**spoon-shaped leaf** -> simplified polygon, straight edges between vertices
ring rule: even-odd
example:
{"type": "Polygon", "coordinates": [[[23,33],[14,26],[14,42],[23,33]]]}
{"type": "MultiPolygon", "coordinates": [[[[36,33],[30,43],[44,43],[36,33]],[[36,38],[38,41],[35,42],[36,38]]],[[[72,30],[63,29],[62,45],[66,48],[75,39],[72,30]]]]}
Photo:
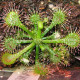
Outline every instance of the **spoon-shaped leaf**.
{"type": "Polygon", "coordinates": [[[18,13],[15,11],[16,12],[12,11],[9,13],[8,13],[5,19],[6,24],[8,24],[10,26],[18,26],[20,23],[20,21],[18,13]]]}
{"type": "Polygon", "coordinates": [[[80,42],[80,38],[78,34],[75,33],[71,33],[63,39],[63,42],[68,45],[72,47],[77,47],[80,42]]]}
{"type": "Polygon", "coordinates": [[[21,55],[27,51],[32,47],[36,44],[35,43],[31,43],[30,45],[26,47],[22,50],[15,54],[12,54],[6,53],[2,55],[2,60],[1,60],[3,64],[10,65],[15,63],[16,59],[20,57],[21,55]]]}
{"type": "Polygon", "coordinates": [[[27,43],[31,43],[33,41],[31,40],[17,40],[11,37],[12,38],[6,38],[4,42],[4,47],[9,51],[11,51],[17,48],[15,47],[18,46],[20,44],[27,43]]]}
{"type": "Polygon", "coordinates": [[[34,14],[30,16],[30,21],[34,24],[38,24],[36,23],[40,20],[40,16],[36,13],[37,14],[34,14]]]}
{"type": "Polygon", "coordinates": [[[15,49],[17,45],[17,43],[15,39],[11,38],[6,38],[4,41],[4,47],[9,51],[11,51],[15,49]]]}
{"type": "Polygon", "coordinates": [[[16,60],[16,57],[18,57],[8,53],[6,53],[2,55],[2,59],[1,60],[3,64],[9,65],[13,64],[16,60]]]}
{"type": "Polygon", "coordinates": [[[65,21],[65,17],[66,17],[64,12],[59,9],[59,10],[55,12],[53,17],[52,22],[54,22],[56,24],[60,24],[65,21]]]}
{"type": "Polygon", "coordinates": [[[44,37],[48,32],[49,31],[54,27],[59,24],[63,23],[65,20],[66,15],[65,14],[62,10],[59,9],[59,10],[54,13],[52,21],[49,27],[47,28],[46,29],[42,34],[41,36],[44,37]]]}
{"type": "Polygon", "coordinates": [[[80,42],[80,38],[78,34],[74,33],[70,33],[70,34],[66,36],[66,37],[62,39],[52,40],[42,40],[43,43],[64,43],[69,46],[72,47],[77,47],[78,46],[80,42]]]}
{"type": "Polygon", "coordinates": [[[12,11],[8,13],[5,19],[6,24],[9,26],[17,26],[24,30],[26,32],[31,36],[32,36],[32,33],[25,27],[26,26],[22,24],[19,18],[19,16],[17,12],[18,11],[12,11]]]}

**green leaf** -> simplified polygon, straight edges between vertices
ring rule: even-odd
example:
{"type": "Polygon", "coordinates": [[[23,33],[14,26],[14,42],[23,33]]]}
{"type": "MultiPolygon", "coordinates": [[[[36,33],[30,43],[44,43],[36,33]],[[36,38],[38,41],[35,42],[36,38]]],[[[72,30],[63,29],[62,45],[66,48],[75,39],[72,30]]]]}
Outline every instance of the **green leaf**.
{"type": "Polygon", "coordinates": [[[64,12],[59,9],[59,10],[55,12],[53,18],[52,22],[54,22],[56,24],[62,24],[60,23],[64,22],[65,18],[65,16],[64,12]]]}
{"type": "Polygon", "coordinates": [[[8,38],[4,40],[4,47],[9,51],[11,51],[15,49],[17,45],[17,43],[15,39],[11,38],[8,38]]]}
{"type": "Polygon", "coordinates": [[[80,42],[80,38],[78,34],[74,33],[71,33],[63,39],[63,42],[71,47],[77,47],[78,46],[80,42]]]}
{"type": "Polygon", "coordinates": [[[38,24],[36,23],[40,20],[40,16],[36,13],[36,14],[31,15],[30,19],[33,24],[38,24]]]}
{"type": "Polygon", "coordinates": [[[10,11],[12,12],[8,13],[5,19],[6,24],[10,26],[18,26],[20,22],[19,16],[17,12],[18,11],[10,11]]]}

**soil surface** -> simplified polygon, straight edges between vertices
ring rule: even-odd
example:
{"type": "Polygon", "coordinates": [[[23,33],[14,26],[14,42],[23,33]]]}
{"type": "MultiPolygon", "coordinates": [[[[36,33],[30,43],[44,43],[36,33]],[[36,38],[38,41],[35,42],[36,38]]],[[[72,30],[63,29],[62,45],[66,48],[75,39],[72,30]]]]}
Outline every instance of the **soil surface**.
{"type": "Polygon", "coordinates": [[[66,71],[66,74],[64,73],[64,75],[61,74],[55,73],[56,74],[50,75],[50,76],[45,76],[45,77],[42,77],[42,76],[39,78],[39,80],[80,80],[80,69],[77,70],[75,69],[75,70],[73,69],[73,70],[68,70],[66,71]],[[64,75],[66,75],[64,76],[64,75]]]}
{"type": "MultiPolygon", "coordinates": [[[[51,75],[47,75],[43,77],[44,76],[40,76],[38,80],[80,80],[80,67],[75,67],[73,68],[68,69],[64,70],[66,69],[60,70],[58,71],[60,72],[55,72],[55,73],[51,75]]],[[[0,70],[0,80],[7,80],[12,74],[12,72],[1,72],[0,70]]]]}

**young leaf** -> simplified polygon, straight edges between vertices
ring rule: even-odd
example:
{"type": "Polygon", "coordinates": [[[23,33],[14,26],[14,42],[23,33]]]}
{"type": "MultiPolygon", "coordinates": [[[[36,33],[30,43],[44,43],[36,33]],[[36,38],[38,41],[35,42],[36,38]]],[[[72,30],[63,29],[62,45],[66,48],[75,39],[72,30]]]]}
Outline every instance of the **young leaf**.
{"type": "Polygon", "coordinates": [[[31,15],[30,19],[33,24],[37,24],[37,23],[40,19],[39,15],[37,13],[32,15],[31,15]]]}

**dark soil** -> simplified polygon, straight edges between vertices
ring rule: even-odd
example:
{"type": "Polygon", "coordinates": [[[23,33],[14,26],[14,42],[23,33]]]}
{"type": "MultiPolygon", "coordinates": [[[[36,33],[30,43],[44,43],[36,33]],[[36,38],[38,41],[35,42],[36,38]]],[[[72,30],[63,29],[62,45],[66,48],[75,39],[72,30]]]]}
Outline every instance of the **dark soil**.
{"type": "Polygon", "coordinates": [[[76,70],[72,69],[74,70],[66,70],[64,71],[63,69],[64,74],[58,73],[52,74],[54,75],[50,75],[43,77],[42,76],[38,79],[41,80],[80,80],[80,69],[76,70]]]}

